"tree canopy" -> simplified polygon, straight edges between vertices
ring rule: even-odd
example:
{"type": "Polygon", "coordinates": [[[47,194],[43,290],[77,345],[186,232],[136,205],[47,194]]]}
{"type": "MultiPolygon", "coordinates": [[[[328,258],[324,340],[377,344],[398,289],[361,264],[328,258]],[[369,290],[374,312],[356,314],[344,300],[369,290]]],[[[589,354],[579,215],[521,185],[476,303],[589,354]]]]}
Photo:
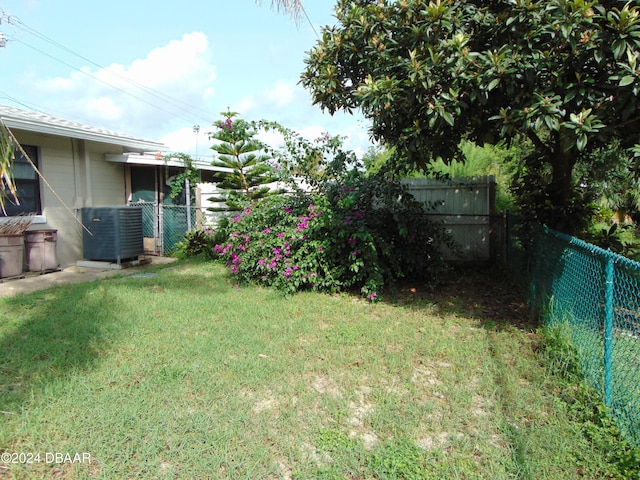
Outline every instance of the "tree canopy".
{"type": "Polygon", "coordinates": [[[301,82],[311,93],[314,102],[330,112],[358,109],[372,122],[372,137],[394,147],[396,152],[409,166],[425,168],[435,157],[452,158],[463,138],[482,143],[526,138],[533,146],[529,155],[522,160],[522,189],[534,189],[521,197],[532,199],[531,211],[536,219],[566,231],[575,229],[575,217],[579,218],[582,186],[574,174],[577,164],[589,164],[595,154],[615,140],[623,150],[638,144],[640,113],[637,96],[640,89],[640,2],[565,0],[535,2],[528,0],[459,1],[447,0],[339,0],[336,7],[337,25],[323,28],[322,38],[308,54],[301,82]]]}

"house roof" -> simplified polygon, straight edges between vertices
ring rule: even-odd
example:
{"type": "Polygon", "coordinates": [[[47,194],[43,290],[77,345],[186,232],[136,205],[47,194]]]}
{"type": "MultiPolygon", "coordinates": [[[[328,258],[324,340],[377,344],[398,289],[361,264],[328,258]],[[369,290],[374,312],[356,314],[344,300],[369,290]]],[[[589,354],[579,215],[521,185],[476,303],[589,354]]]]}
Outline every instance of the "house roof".
{"type": "Polygon", "coordinates": [[[0,104],[0,118],[7,127],[27,131],[74,138],[122,146],[137,152],[151,152],[167,150],[167,146],[159,142],[139,138],[101,128],[59,118],[38,112],[24,110],[0,104]]]}

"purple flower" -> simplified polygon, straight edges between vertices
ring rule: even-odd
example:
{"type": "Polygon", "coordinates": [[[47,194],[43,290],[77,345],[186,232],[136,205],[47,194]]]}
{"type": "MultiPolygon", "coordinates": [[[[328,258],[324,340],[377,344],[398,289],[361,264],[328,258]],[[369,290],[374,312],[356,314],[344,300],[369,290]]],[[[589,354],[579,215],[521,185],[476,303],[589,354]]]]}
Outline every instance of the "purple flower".
{"type": "Polygon", "coordinates": [[[285,207],[285,211],[287,214],[291,214],[293,212],[292,208],[288,207],[285,207]]]}
{"type": "Polygon", "coordinates": [[[318,251],[323,251],[323,247],[321,246],[319,246],[318,249],[318,251]]]}
{"type": "Polygon", "coordinates": [[[284,232],[280,232],[278,235],[278,238],[283,238],[285,236],[284,232]]]}
{"type": "Polygon", "coordinates": [[[350,217],[346,217],[344,220],[345,225],[346,223],[350,223],[351,222],[351,218],[350,217]]]}
{"type": "Polygon", "coordinates": [[[263,230],[262,231],[263,234],[269,234],[271,232],[269,228],[268,227],[263,230]]]}
{"type": "Polygon", "coordinates": [[[354,257],[358,255],[358,251],[356,250],[355,249],[352,253],[352,254],[354,257]]]}
{"type": "Polygon", "coordinates": [[[369,294],[366,298],[370,300],[370,301],[374,301],[377,297],[377,295],[374,291],[374,293],[369,294]]]}

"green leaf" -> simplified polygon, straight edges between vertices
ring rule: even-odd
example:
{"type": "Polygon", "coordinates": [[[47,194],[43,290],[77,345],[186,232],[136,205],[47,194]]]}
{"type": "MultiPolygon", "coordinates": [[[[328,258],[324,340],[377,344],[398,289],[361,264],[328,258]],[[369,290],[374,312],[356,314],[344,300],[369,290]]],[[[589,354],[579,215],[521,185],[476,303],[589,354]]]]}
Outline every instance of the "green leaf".
{"type": "Polygon", "coordinates": [[[444,111],[441,113],[441,117],[451,126],[454,126],[455,123],[453,115],[451,113],[444,111]]]}
{"type": "Polygon", "coordinates": [[[627,46],[626,41],[623,39],[618,38],[620,39],[615,40],[612,45],[612,50],[616,59],[619,59],[623,57],[625,53],[627,46]]]}
{"type": "Polygon", "coordinates": [[[628,75],[619,80],[619,86],[622,87],[627,86],[635,82],[635,77],[631,75],[628,75]]]}
{"type": "Polygon", "coordinates": [[[587,137],[585,134],[581,134],[577,136],[576,146],[579,151],[583,151],[586,146],[587,142],[587,137]]]}
{"type": "Polygon", "coordinates": [[[492,90],[500,84],[500,78],[495,78],[489,83],[487,87],[487,91],[491,91],[492,90]]]}

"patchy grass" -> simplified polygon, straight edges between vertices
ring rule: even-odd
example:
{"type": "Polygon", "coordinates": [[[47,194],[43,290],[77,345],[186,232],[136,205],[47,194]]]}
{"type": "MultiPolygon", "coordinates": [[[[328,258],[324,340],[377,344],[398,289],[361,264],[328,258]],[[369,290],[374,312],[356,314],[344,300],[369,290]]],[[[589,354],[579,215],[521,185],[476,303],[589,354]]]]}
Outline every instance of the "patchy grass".
{"type": "Polygon", "coordinates": [[[466,274],[433,294],[413,285],[402,289],[397,304],[371,304],[347,295],[299,294],[286,298],[270,290],[235,286],[221,267],[205,263],[184,263],[143,277],[125,276],[88,284],[72,285],[0,301],[0,343],[3,354],[0,364],[0,451],[41,455],[41,462],[0,464],[0,478],[75,478],[392,479],[541,479],[616,478],[607,455],[585,437],[582,427],[556,395],[563,383],[547,369],[536,349],[541,339],[526,319],[523,305],[500,283],[475,282],[466,274]],[[46,462],[45,453],[70,453],[66,463],[46,462]],[[90,455],[90,462],[71,463],[76,453],[90,455]]]}

